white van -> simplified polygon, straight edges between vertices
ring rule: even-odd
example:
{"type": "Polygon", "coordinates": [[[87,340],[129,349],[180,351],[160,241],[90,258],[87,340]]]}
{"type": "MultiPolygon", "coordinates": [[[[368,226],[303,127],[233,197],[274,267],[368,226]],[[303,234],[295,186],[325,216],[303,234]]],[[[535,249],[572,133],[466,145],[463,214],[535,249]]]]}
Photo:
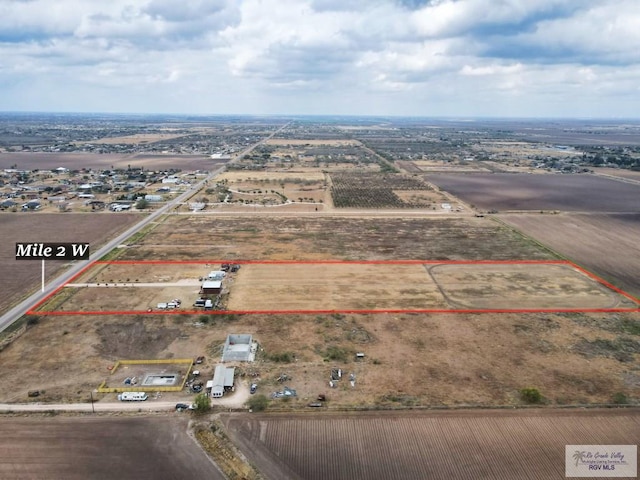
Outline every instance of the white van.
{"type": "Polygon", "coordinates": [[[212,300],[208,299],[206,300],[205,301],[204,308],[207,310],[211,310],[213,308],[213,304],[212,300]]]}
{"type": "Polygon", "coordinates": [[[148,399],[148,395],[144,392],[125,392],[118,394],[118,396],[117,397],[119,401],[145,401],[148,399]]]}

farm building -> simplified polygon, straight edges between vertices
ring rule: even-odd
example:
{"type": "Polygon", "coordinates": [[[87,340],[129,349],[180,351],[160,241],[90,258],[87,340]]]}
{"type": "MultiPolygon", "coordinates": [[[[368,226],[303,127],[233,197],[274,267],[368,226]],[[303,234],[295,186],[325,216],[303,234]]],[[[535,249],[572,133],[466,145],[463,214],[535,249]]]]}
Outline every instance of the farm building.
{"type": "Polygon", "coordinates": [[[220,270],[221,271],[211,271],[208,275],[208,280],[219,281],[220,281],[224,278],[226,274],[225,272],[220,270]]]}
{"type": "Polygon", "coordinates": [[[202,294],[220,294],[222,289],[222,282],[220,281],[209,280],[205,280],[202,284],[200,292],[202,294]]]}
{"type": "Polygon", "coordinates": [[[250,334],[229,334],[224,345],[222,357],[222,362],[243,361],[247,362],[254,360],[256,347],[250,334]]]}
{"type": "Polygon", "coordinates": [[[149,194],[145,195],[144,200],[145,200],[149,202],[161,202],[164,200],[163,199],[162,195],[158,195],[149,194]]]}
{"type": "Polygon", "coordinates": [[[219,398],[223,396],[225,391],[228,391],[232,389],[234,384],[235,367],[226,367],[222,365],[217,365],[215,369],[213,380],[211,382],[207,382],[207,388],[211,388],[211,397],[215,398],[219,398]]]}

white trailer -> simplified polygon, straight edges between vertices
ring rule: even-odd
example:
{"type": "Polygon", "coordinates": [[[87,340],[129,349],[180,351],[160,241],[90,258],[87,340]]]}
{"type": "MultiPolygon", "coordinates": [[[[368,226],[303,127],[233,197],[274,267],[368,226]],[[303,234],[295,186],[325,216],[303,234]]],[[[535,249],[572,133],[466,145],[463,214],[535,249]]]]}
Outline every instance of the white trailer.
{"type": "Polygon", "coordinates": [[[119,401],[145,401],[148,399],[148,395],[144,392],[123,392],[117,395],[117,397],[119,401]]]}

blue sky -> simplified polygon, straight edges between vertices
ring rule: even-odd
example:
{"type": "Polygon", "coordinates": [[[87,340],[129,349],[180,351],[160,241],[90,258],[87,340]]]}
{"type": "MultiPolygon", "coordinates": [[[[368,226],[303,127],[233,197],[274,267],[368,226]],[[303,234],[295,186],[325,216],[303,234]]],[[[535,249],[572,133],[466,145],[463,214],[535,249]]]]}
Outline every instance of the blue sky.
{"type": "Polygon", "coordinates": [[[640,0],[109,0],[1,0],[0,5],[0,111],[47,111],[216,114],[324,114],[363,115],[638,118],[640,110],[640,0]]]}

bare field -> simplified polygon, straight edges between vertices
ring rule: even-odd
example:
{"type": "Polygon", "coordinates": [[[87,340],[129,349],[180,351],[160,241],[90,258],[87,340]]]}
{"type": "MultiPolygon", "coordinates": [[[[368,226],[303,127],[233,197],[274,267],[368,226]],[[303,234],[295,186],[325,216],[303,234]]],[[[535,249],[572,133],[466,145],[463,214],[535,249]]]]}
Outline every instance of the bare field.
{"type": "Polygon", "coordinates": [[[28,417],[0,417],[0,478],[16,480],[46,479],[50,480],[121,479],[135,479],[172,480],[183,478],[201,478],[225,479],[187,432],[187,419],[167,416],[117,418],[111,417],[28,417]]]}
{"type": "Polygon", "coordinates": [[[290,415],[222,414],[223,421],[231,438],[237,443],[245,455],[270,479],[311,480],[330,479],[381,480],[430,478],[447,479],[561,480],[565,478],[565,444],[637,444],[640,440],[640,410],[630,409],[619,411],[604,410],[580,411],[541,410],[537,411],[471,411],[449,412],[371,413],[331,415],[290,415]]]}
{"type": "Polygon", "coordinates": [[[88,142],[74,142],[77,144],[91,143],[92,144],[107,144],[111,145],[116,144],[121,144],[134,145],[158,142],[164,140],[169,140],[186,136],[185,133],[178,134],[166,133],[158,133],[146,134],[138,133],[138,134],[114,137],[108,137],[102,138],[88,142]]]}
{"type": "Polygon", "coordinates": [[[428,180],[444,190],[481,209],[502,211],[509,210],[531,211],[542,210],[576,211],[585,212],[637,212],[640,208],[640,186],[621,182],[593,175],[584,174],[564,175],[558,174],[540,175],[518,174],[479,174],[459,175],[434,174],[428,176],[428,180]]]}
{"type": "Polygon", "coordinates": [[[143,167],[147,169],[166,169],[175,168],[187,171],[198,170],[213,170],[225,162],[218,159],[212,159],[204,155],[148,154],[102,154],[80,153],[0,153],[0,168],[7,168],[15,164],[18,169],[51,169],[59,167],[64,167],[71,170],[84,168],[103,169],[113,168],[143,167]]]}
{"type": "MultiPolygon", "coordinates": [[[[92,252],[108,239],[140,219],[140,215],[124,213],[111,215],[107,214],[49,214],[39,213],[0,213],[0,239],[4,247],[0,253],[0,268],[3,274],[0,280],[0,287],[3,293],[0,299],[0,313],[8,310],[10,306],[40,285],[42,270],[41,261],[15,261],[15,242],[89,242],[92,252]]],[[[55,277],[60,270],[65,267],[65,262],[49,261],[45,263],[46,280],[48,281],[55,277]]]]}
{"type": "Polygon", "coordinates": [[[619,287],[640,298],[640,246],[638,242],[640,238],[640,214],[582,214],[560,215],[520,215],[511,214],[499,216],[501,219],[540,241],[619,287]]]}

